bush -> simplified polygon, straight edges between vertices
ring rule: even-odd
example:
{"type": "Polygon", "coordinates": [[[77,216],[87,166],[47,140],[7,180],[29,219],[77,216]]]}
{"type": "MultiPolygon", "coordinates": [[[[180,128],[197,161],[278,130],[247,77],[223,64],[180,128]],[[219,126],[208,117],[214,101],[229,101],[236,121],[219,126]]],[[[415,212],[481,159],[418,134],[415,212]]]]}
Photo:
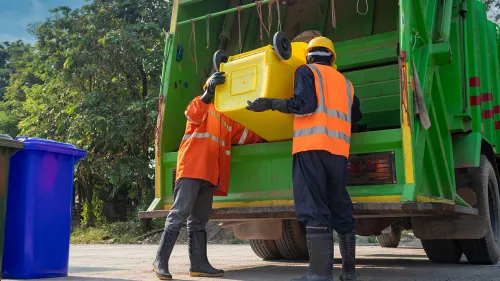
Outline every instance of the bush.
{"type": "Polygon", "coordinates": [[[140,226],[140,222],[116,222],[118,223],[105,224],[95,227],[84,227],[76,229],[71,236],[71,243],[74,244],[134,244],[139,242],[138,238],[145,233],[140,226]]]}

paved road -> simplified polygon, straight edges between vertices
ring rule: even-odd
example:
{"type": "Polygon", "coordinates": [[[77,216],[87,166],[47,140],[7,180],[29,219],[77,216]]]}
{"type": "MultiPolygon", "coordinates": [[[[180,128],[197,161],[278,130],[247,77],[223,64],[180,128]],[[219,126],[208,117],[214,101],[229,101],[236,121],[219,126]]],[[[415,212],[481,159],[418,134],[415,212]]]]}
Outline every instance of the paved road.
{"type": "MultiPolygon", "coordinates": [[[[371,247],[361,246],[357,248],[358,254],[358,280],[368,280],[372,281],[393,280],[407,281],[414,280],[422,281],[435,280],[464,280],[468,281],[483,280],[500,280],[500,265],[490,266],[473,266],[465,263],[458,265],[436,265],[429,263],[422,249],[403,248],[393,249],[383,249],[377,246],[371,247]]],[[[129,281],[133,280],[148,281],[157,280],[150,270],[156,246],[142,245],[98,245],[82,246],[78,245],[71,248],[70,269],[70,277],[44,280],[73,281],[129,281]]],[[[255,256],[248,245],[209,245],[209,257],[215,267],[226,269],[226,276],[221,280],[232,281],[263,281],[286,280],[300,275],[307,269],[307,264],[301,263],[265,262],[255,256]]],[[[177,280],[201,280],[187,276],[189,263],[186,245],[177,245],[174,251],[171,262],[171,270],[177,280]]],[[[340,270],[336,259],[335,271],[337,278],[340,270]]],[[[202,279],[204,281],[217,280],[219,279],[202,279]]],[[[338,248],[335,254],[339,258],[338,248]]]]}

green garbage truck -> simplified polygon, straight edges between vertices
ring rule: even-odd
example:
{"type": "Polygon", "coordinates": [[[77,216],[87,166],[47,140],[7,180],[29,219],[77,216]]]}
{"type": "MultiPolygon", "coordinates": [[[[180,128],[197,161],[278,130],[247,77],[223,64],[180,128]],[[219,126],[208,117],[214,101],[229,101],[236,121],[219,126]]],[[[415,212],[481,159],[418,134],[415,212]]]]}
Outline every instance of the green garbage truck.
{"type": "MultiPolygon", "coordinates": [[[[291,41],[305,31],[329,37],[335,44],[338,69],[351,81],[360,100],[363,117],[351,139],[348,191],[353,201],[357,235],[367,236],[378,235],[381,246],[396,247],[402,229],[412,230],[432,262],[457,263],[464,254],[470,264],[496,264],[500,255],[500,232],[499,155],[497,151],[500,145],[500,51],[499,26],[487,19],[485,4],[477,0],[367,0],[363,1],[301,0],[174,0],[171,26],[166,41],[156,138],[156,198],[147,210],[138,214],[142,219],[165,217],[172,203],[177,153],[185,128],[184,110],[194,97],[201,94],[202,84],[213,70],[213,54],[219,49],[232,56],[272,44],[272,34],[282,30],[291,41]]],[[[307,258],[304,228],[296,221],[293,204],[291,140],[233,147],[229,196],[214,198],[212,220],[221,222],[221,227],[232,227],[237,238],[250,240],[250,245],[257,255],[267,260],[307,258]]]]}

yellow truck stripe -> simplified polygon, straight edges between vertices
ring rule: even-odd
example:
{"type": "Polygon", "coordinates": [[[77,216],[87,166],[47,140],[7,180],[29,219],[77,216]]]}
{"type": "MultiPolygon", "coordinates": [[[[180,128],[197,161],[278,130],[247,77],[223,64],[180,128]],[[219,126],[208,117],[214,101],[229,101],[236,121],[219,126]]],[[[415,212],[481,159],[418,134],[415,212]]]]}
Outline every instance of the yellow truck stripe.
{"type": "Polygon", "coordinates": [[[174,34],[177,26],[177,19],[179,4],[179,0],[175,0],[173,1],[172,12],[170,30],[170,34],[174,34]]]}
{"type": "Polygon", "coordinates": [[[425,202],[444,203],[456,205],[454,201],[440,198],[425,196],[421,195],[417,195],[417,202],[425,202]]]}
{"type": "MultiPolygon", "coordinates": [[[[402,130],[403,150],[404,158],[405,174],[406,184],[411,184],[415,183],[414,176],[413,158],[412,151],[412,139],[411,134],[410,121],[408,118],[409,114],[405,113],[407,107],[409,110],[409,104],[407,100],[401,104],[402,126],[402,130]]],[[[410,78],[408,70],[408,64],[406,61],[406,72],[408,81],[410,81],[410,78]]],[[[405,95],[408,91],[408,85],[404,85],[405,89],[400,95],[405,95]]],[[[406,99],[406,97],[401,98],[406,99]]]]}
{"type": "Polygon", "coordinates": [[[155,161],[155,197],[157,198],[161,198],[160,189],[161,191],[161,179],[160,181],[161,175],[161,167],[160,162],[161,160],[157,158],[155,161]]]}
{"type": "MultiPolygon", "coordinates": [[[[294,204],[293,200],[260,200],[262,201],[239,202],[214,202],[212,206],[214,209],[221,208],[232,208],[255,207],[282,206],[291,206],[294,204]]],[[[395,195],[391,196],[376,196],[356,197],[352,197],[351,200],[355,203],[383,202],[387,202],[394,203],[401,202],[402,196],[400,195],[395,195]]],[[[168,204],[163,206],[165,210],[170,209],[172,205],[168,204]]]]}

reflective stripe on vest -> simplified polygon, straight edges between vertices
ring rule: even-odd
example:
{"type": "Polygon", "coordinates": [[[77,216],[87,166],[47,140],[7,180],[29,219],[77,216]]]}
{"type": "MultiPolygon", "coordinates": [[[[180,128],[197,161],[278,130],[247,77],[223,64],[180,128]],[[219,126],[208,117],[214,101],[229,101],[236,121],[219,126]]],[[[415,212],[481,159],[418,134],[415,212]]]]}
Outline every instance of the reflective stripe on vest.
{"type": "MultiPolygon", "coordinates": [[[[346,91],[348,99],[348,114],[346,114],[337,110],[327,108],[325,99],[324,90],[324,80],[318,68],[311,64],[307,66],[309,66],[315,73],[318,78],[320,87],[319,92],[319,103],[317,108],[315,112],[311,114],[301,115],[296,115],[298,118],[312,115],[318,113],[325,113],[327,116],[337,118],[347,122],[351,122],[352,93],[351,83],[346,77],[345,79],[346,87],[347,91],[346,91]]],[[[314,126],[316,127],[294,130],[293,137],[300,137],[312,135],[317,134],[324,134],[331,138],[336,138],[344,141],[350,144],[350,137],[342,132],[331,130],[324,126],[314,126]]]]}
{"type": "MultiPolygon", "coordinates": [[[[316,113],[324,113],[330,117],[334,117],[347,122],[351,122],[352,93],[351,84],[347,77],[345,79],[348,101],[348,114],[346,114],[337,110],[327,108],[326,105],[324,93],[324,81],[320,71],[317,67],[311,64],[307,66],[309,66],[316,74],[319,80],[320,87],[320,91],[319,103],[317,108],[315,112],[316,113]]],[[[297,117],[301,117],[310,116],[314,113],[309,114],[301,115],[294,115],[297,117]]]]}
{"type": "Polygon", "coordinates": [[[206,112],[203,116],[201,123],[197,122],[196,122],[188,115],[188,111],[186,109],[185,114],[186,118],[191,122],[197,125],[199,125],[204,122],[207,116],[206,112]]]}
{"type": "Polygon", "coordinates": [[[302,129],[298,130],[294,130],[293,137],[299,137],[312,135],[317,134],[324,134],[331,138],[336,138],[344,141],[350,144],[350,137],[348,136],[344,133],[338,131],[330,130],[327,127],[323,126],[314,126],[316,127],[302,129]]]}
{"type": "Polygon", "coordinates": [[[216,112],[211,109],[209,109],[209,113],[216,117],[229,132],[233,131],[232,130],[232,127],[230,126],[223,120],[222,119],[216,112]]]}
{"type": "Polygon", "coordinates": [[[209,133],[201,133],[195,132],[191,134],[187,134],[183,136],[183,141],[189,140],[192,137],[201,139],[206,138],[208,138],[218,143],[223,146],[225,146],[225,142],[224,141],[209,133]]]}
{"type": "Polygon", "coordinates": [[[249,129],[245,128],[239,141],[238,142],[239,145],[245,144],[244,143],[248,135],[248,130],[249,129]]]}

